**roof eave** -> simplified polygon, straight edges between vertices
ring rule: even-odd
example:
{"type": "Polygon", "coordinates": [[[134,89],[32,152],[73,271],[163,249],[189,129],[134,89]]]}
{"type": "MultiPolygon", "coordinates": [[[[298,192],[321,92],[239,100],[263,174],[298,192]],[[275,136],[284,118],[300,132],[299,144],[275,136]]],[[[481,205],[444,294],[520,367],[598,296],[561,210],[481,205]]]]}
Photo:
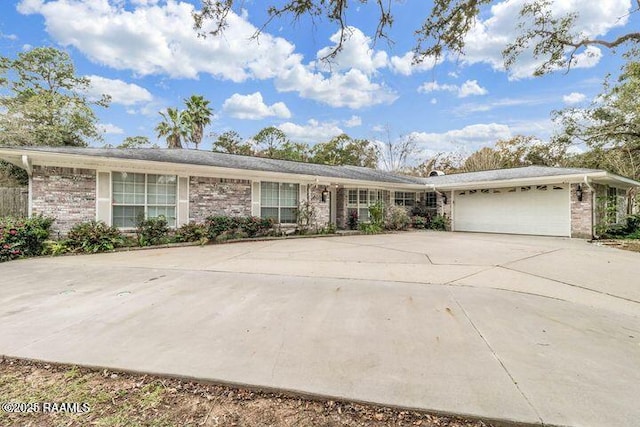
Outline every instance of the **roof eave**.
{"type": "Polygon", "coordinates": [[[585,176],[591,179],[595,182],[614,182],[629,187],[640,186],[640,182],[636,181],[603,171],[593,172],[564,175],[539,176],[533,177],[520,178],[497,180],[489,180],[459,183],[440,184],[434,183],[430,183],[426,185],[433,186],[439,190],[460,190],[478,188],[489,188],[499,186],[506,187],[522,185],[547,184],[560,183],[579,183],[583,181],[585,176]]]}

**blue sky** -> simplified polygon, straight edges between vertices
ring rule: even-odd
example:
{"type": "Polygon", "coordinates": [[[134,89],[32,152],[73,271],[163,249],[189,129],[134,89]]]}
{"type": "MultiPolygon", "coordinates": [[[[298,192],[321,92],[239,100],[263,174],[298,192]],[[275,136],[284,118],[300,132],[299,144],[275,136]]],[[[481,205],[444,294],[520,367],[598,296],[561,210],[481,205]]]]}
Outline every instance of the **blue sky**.
{"type": "MultiPolygon", "coordinates": [[[[106,142],[116,145],[127,136],[144,135],[156,142],[154,128],[160,118],[158,111],[182,105],[183,99],[197,93],[210,100],[216,114],[208,133],[236,130],[247,139],[268,125],[282,128],[292,140],[315,144],[343,132],[357,138],[382,139],[388,127],[392,138],[411,134],[418,142],[417,162],[438,152],[470,152],[518,134],[533,135],[545,140],[553,133],[550,111],[587,104],[601,91],[604,75],[618,73],[622,58],[603,49],[590,50],[591,55],[582,54],[576,67],[568,74],[562,71],[538,78],[530,77],[536,62],[527,54],[511,71],[504,71],[500,54],[505,42],[517,36],[516,15],[523,0],[500,1],[487,8],[469,37],[466,57],[445,59],[434,67],[432,60],[412,68],[410,53],[415,41],[412,33],[429,13],[430,1],[412,0],[392,3],[396,20],[390,32],[392,43],[370,40],[377,21],[374,5],[352,5],[347,19],[353,33],[341,55],[329,66],[317,59],[333,46],[337,29],[326,22],[303,20],[295,24],[283,20],[272,23],[256,42],[248,38],[265,20],[264,2],[244,1],[244,9],[230,15],[229,27],[222,38],[199,39],[192,28],[191,12],[200,5],[198,1],[126,0],[27,0],[0,2],[0,54],[12,57],[35,46],[53,46],[67,51],[74,60],[79,74],[91,77],[93,93],[109,93],[113,98],[110,108],[97,110],[106,142]]],[[[578,28],[589,35],[609,38],[638,26],[638,18],[627,15],[632,6],[630,0],[555,0],[552,7],[555,13],[578,12],[578,28]]],[[[209,137],[202,148],[209,150],[213,137],[209,137]]]]}

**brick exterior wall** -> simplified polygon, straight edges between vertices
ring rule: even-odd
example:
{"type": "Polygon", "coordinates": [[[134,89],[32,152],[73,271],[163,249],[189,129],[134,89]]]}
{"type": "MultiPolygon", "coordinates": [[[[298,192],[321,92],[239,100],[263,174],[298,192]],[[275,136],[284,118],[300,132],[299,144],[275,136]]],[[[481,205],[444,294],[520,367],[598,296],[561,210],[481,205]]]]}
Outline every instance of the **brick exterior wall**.
{"type": "Polygon", "coordinates": [[[582,184],[582,201],[579,201],[576,192],[579,184],[572,184],[570,189],[571,195],[571,237],[577,238],[590,239],[593,237],[593,212],[594,208],[593,203],[593,193],[588,186],[582,184]]]}
{"type": "Polygon", "coordinates": [[[53,232],[62,235],[66,234],[75,224],[96,219],[96,170],[68,168],[34,166],[31,182],[32,186],[32,215],[40,214],[56,218],[52,228],[53,232]]]}
{"type": "Polygon", "coordinates": [[[315,208],[316,217],[315,218],[315,225],[319,228],[325,227],[329,224],[330,220],[330,212],[329,195],[326,201],[322,203],[322,193],[325,187],[324,186],[310,185],[308,189],[308,195],[310,204],[315,208]]]}
{"type": "Polygon", "coordinates": [[[189,221],[202,222],[209,216],[214,215],[241,216],[251,216],[251,182],[247,180],[217,178],[197,177],[189,177],[189,221]]]}

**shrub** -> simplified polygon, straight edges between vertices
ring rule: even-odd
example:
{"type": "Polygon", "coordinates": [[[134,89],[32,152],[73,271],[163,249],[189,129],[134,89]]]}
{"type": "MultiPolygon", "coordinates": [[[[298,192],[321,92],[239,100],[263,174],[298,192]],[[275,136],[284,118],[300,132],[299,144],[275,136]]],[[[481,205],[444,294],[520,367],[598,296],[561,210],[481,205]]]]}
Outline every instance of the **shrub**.
{"type": "Polygon", "coordinates": [[[178,242],[197,242],[206,243],[207,239],[207,228],[205,224],[200,224],[192,222],[183,225],[176,231],[175,240],[178,242]]]}
{"type": "Polygon", "coordinates": [[[606,238],[624,238],[635,239],[640,238],[640,214],[626,216],[625,222],[618,224],[613,224],[608,226],[602,233],[601,237],[606,238]]]}
{"type": "Polygon", "coordinates": [[[265,235],[273,228],[274,224],[273,220],[269,218],[265,219],[258,217],[252,216],[243,218],[240,222],[240,228],[242,232],[246,233],[248,237],[253,237],[265,235]]]}
{"type": "Polygon", "coordinates": [[[368,211],[369,209],[370,223],[377,225],[381,230],[384,225],[384,205],[382,201],[378,200],[377,202],[369,206],[368,211]]]}
{"type": "Polygon", "coordinates": [[[326,227],[324,227],[319,230],[319,234],[334,234],[337,232],[337,228],[335,223],[329,222],[326,227]]]}
{"type": "Polygon", "coordinates": [[[369,223],[360,223],[359,226],[359,230],[363,232],[365,234],[378,234],[382,232],[383,228],[378,224],[371,222],[369,223]]]}
{"type": "Polygon", "coordinates": [[[240,223],[239,219],[235,217],[223,216],[211,216],[206,219],[205,223],[207,230],[207,236],[211,241],[215,240],[219,236],[224,233],[233,232],[240,227],[240,223]]]}
{"type": "Polygon", "coordinates": [[[51,245],[49,249],[50,253],[55,254],[63,253],[67,251],[93,253],[111,251],[125,244],[125,238],[118,228],[106,225],[104,222],[95,220],[77,224],[70,230],[65,239],[61,241],[56,245],[51,245]]]}
{"type": "Polygon", "coordinates": [[[353,210],[349,212],[348,223],[348,227],[350,230],[354,230],[358,229],[358,222],[359,224],[358,214],[357,210],[353,210]]]}
{"type": "Polygon", "coordinates": [[[390,230],[406,230],[410,223],[410,219],[408,214],[405,208],[398,206],[390,205],[386,212],[386,220],[385,227],[390,230]]]}
{"type": "Polygon", "coordinates": [[[146,218],[140,217],[137,222],[137,226],[136,233],[139,246],[148,246],[168,243],[170,241],[169,236],[170,230],[166,218],[162,216],[151,218],[146,218]]]}
{"type": "Polygon", "coordinates": [[[432,218],[431,219],[428,228],[432,230],[446,231],[449,225],[449,219],[444,215],[437,214],[432,218]]]}
{"type": "Polygon", "coordinates": [[[426,228],[428,223],[429,223],[429,219],[422,216],[416,215],[411,218],[411,223],[413,228],[416,229],[422,229],[426,228]]]}
{"type": "Polygon", "coordinates": [[[42,216],[35,216],[29,219],[4,218],[0,219],[0,262],[7,261],[23,257],[37,256],[42,254],[44,250],[44,244],[50,233],[50,229],[54,219],[42,216]]]}

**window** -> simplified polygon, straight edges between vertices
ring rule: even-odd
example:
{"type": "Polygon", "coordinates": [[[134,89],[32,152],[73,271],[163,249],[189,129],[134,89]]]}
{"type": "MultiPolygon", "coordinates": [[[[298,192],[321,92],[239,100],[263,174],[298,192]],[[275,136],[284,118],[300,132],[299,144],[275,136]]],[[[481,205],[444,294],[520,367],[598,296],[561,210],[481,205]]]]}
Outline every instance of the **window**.
{"type": "Polygon", "coordinates": [[[151,218],[164,216],[169,226],[176,227],[176,209],[177,177],[173,175],[160,175],[120,172],[113,172],[112,177],[112,222],[114,226],[121,228],[135,228],[138,217],[151,218]]]}
{"type": "Polygon", "coordinates": [[[296,223],[296,212],[298,207],[299,185],[295,184],[270,182],[261,182],[261,217],[267,219],[272,219],[277,223],[296,223]]]}
{"type": "Polygon", "coordinates": [[[349,189],[347,194],[348,208],[348,215],[351,215],[355,210],[358,214],[358,219],[361,221],[369,221],[369,206],[374,204],[379,200],[384,201],[384,194],[382,190],[362,189],[349,189]]]}
{"type": "Polygon", "coordinates": [[[426,208],[432,210],[437,209],[437,196],[435,192],[427,192],[425,195],[425,204],[426,208]]]}
{"type": "Polygon", "coordinates": [[[395,205],[397,206],[414,207],[416,199],[414,192],[400,192],[396,191],[394,201],[395,205]]]}

